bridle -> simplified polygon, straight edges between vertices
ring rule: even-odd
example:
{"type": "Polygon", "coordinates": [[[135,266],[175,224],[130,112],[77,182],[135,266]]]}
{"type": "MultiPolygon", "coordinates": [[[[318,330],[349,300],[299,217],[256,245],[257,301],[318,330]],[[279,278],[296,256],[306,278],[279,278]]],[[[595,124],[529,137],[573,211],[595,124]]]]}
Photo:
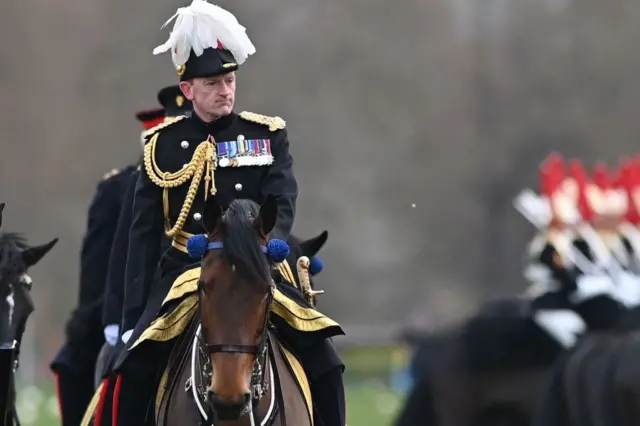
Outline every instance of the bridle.
{"type": "MultiPolygon", "coordinates": [[[[217,353],[234,353],[251,354],[255,356],[250,382],[251,396],[249,407],[257,406],[262,397],[269,391],[269,385],[266,374],[269,363],[269,337],[268,330],[270,326],[269,315],[274,298],[275,282],[270,277],[269,286],[264,295],[266,303],[265,315],[259,342],[255,345],[233,344],[234,343],[212,344],[206,342],[206,327],[201,318],[201,332],[198,338],[200,342],[200,351],[201,355],[211,355],[217,353]]],[[[205,376],[210,380],[213,374],[213,368],[209,356],[204,356],[205,360],[203,368],[205,376]]],[[[201,264],[207,251],[222,249],[224,243],[217,241],[208,243],[202,257],[201,264]]],[[[198,289],[201,294],[207,291],[202,280],[198,280],[198,289]]],[[[268,250],[266,246],[261,246],[262,251],[268,255],[268,250]]],[[[252,424],[256,419],[252,418],[252,424]]]]}

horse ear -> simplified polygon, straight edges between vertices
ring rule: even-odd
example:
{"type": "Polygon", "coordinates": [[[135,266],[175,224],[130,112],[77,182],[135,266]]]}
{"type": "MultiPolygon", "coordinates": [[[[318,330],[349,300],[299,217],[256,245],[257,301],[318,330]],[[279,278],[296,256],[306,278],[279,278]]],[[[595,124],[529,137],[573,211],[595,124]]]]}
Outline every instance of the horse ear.
{"type": "Polygon", "coordinates": [[[276,198],[271,194],[269,194],[263,204],[261,205],[259,215],[259,223],[261,231],[264,235],[268,235],[271,232],[275,225],[278,212],[278,207],[276,198]]]}
{"type": "Polygon", "coordinates": [[[223,213],[222,209],[217,202],[216,197],[211,194],[207,199],[205,204],[204,213],[202,219],[202,224],[206,232],[210,233],[214,231],[222,217],[223,213]]]}
{"type": "Polygon", "coordinates": [[[58,242],[58,238],[55,238],[49,242],[39,246],[36,246],[25,249],[22,253],[23,262],[27,268],[33,266],[39,262],[54,246],[58,242]]]}
{"type": "Polygon", "coordinates": [[[325,244],[327,240],[329,231],[325,230],[317,236],[301,242],[300,245],[301,254],[304,256],[311,257],[315,256],[325,244]]]}
{"type": "Polygon", "coordinates": [[[0,203],[0,229],[2,226],[2,213],[4,209],[5,205],[5,203],[0,203]]]}

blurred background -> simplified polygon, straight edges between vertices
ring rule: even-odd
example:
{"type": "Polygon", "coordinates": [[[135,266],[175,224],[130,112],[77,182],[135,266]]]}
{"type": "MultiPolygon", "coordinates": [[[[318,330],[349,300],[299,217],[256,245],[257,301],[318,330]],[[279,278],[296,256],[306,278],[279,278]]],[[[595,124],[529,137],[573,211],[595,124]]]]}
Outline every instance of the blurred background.
{"type": "MultiPolygon", "coordinates": [[[[344,325],[348,336],[337,340],[348,362],[349,425],[390,425],[407,383],[401,379],[407,349],[394,343],[400,328],[409,322],[428,327],[458,318],[487,298],[522,292],[521,261],[533,229],[512,207],[511,200],[523,187],[537,188],[537,166],[552,149],[590,162],[599,159],[612,162],[637,150],[640,59],[636,47],[640,36],[640,6],[627,0],[393,0],[240,0],[217,3],[235,13],[258,49],[239,73],[237,109],[282,116],[287,122],[301,191],[294,233],[306,239],[328,229],[330,239],[320,254],[326,265],[316,284],[327,291],[318,307],[344,325]]],[[[4,214],[5,230],[25,232],[32,244],[59,237],[61,242],[32,271],[36,311],[30,319],[21,361],[21,416],[24,424],[54,425],[57,408],[48,364],[63,342],[64,324],[77,299],[79,248],[86,224],[86,211],[95,186],[104,173],[135,161],[141,149],[135,110],[155,107],[158,89],[178,81],[168,55],[154,57],[150,52],[169,35],[159,27],[185,2],[170,0],[30,0],[1,3],[0,50],[0,199],[8,204],[4,214]]]]}

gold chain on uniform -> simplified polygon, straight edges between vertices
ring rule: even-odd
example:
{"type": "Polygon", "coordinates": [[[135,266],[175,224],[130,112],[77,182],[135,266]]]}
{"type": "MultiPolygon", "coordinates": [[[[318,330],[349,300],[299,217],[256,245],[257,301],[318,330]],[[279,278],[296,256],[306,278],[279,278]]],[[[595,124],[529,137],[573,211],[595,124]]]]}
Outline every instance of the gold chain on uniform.
{"type": "Polygon", "coordinates": [[[197,146],[189,163],[179,171],[173,173],[161,171],[156,162],[155,157],[156,144],[160,133],[155,133],[144,149],[144,162],[145,168],[152,182],[163,189],[163,199],[165,223],[165,232],[167,236],[172,237],[181,232],[194,201],[201,181],[206,168],[205,185],[205,202],[209,193],[214,196],[216,192],[214,177],[214,172],[216,165],[214,159],[214,145],[207,140],[202,142],[197,146]],[[169,189],[185,184],[189,179],[192,179],[184,202],[173,228],[170,224],[168,196],[169,189]],[[211,191],[207,189],[211,184],[211,191]]]}

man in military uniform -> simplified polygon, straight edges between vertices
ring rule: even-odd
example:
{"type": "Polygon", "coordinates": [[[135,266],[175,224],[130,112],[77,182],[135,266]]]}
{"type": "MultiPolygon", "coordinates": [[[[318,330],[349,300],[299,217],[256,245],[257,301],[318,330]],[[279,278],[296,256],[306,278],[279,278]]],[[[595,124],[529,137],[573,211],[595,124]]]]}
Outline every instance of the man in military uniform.
{"type": "MultiPolygon", "coordinates": [[[[126,271],[122,337],[129,349],[155,317],[172,283],[193,261],[186,252],[185,243],[190,235],[202,232],[202,214],[206,197],[215,194],[218,203],[225,209],[233,199],[246,198],[261,204],[269,194],[275,196],[278,204],[278,216],[271,238],[287,239],[293,225],[298,188],[294,173],[285,123],[282,119],[244,112],[234,113],[236,78],[235,71],[255,49],[244,30],[230,13],[202,0],[194,0],[191,6],[179,9],[177,15],[188,14],[189,18],[178,17],[168,42],[156,49],[154,54],[169,50],[179,75],[181,91],[193,104],[193,116],[168,121],[149,132],[144,154],[144,164],[136,186],[126,271]],[[160,248],[163,229],[173,241],[171,246],[161,257],[160,248]],[[153,278],[160,259],[160,279],[153,278]],[[206,39],[204,32],[193,27],[207,27],[206,39]]],[[[298,332],[299,340],[289,342],[300,357],[310,379],[319,425],[344,426],[345,406],[342,378],[343,365],[328,338],[343,332],[337,325],[318,332],[298,332]]],[[[155,394],[159,374],[166,363],[169,345],[140,346],[122,353],[115,367],[119,375],[114,400],[118,401],[117,426],[150,424],[153,415],[147,415],[155,394]]]]}
{"type": "Polygon", "coordinates": [[[586,329],[586,325],[581,317],[573,311],[569,296],[576,290],[576,281],[581,272],[573,262],[576,249],[573,244],[576,227],[581,219],[578,206],[579,188],[574,178],[567,173],[565,161],[559,154],[553,153],[543,163],[540,170],[540,183],[541,197],[528,195],[531,199],[526,202],[521,195],[517,205],[518,209],[541,231],[528,246],[529,261],[525,269],[525,277],[533,283],[526,295],[531,299],[533,321],[557,343],[556,350],[573,346],[579,337],[586,329]]]}
{"type": "Polygon", "coordinates": [[[574,161],[572,165],[572,173],[579,186],[581,216],[583,220],[573,243],[583,257],[582,276],[579,277],[576,290],[571,296],[573,308],[585,321],[590,331],[607,330],[612,329],[618,322],[621,315],[624,311],[624,295],[620,294],[618,283],[625,275],[623,263],[628,256],[628,243],[620,234],[618,228],[627,211],[626,194],[624,190],[616,187],[604,163],[596,164],[592,176],[588,175],[580,162],[574,161]]]}
{"type": "Polygon", "coordinates": [[[94,368],[97,357],[104,340],[101,323],[102,303],[110,251],[117,224],[118,215],[122,205],[122,197],[131,174],[135,170],[135,166],[129,166],[121,170],[114,170],[106,174],[98,185],[90,205],[88,215],[87,230],[83,240],[80,258],[80,282],[78,306],[73,312],[66,326],[66,342],[53,361],[51,367],[56,376],[58,384],[58,396],[61,409],[62,425],[67,426],[75,426],[79,425],[86,407],[91,399],[94,387],[94,368]]]}

